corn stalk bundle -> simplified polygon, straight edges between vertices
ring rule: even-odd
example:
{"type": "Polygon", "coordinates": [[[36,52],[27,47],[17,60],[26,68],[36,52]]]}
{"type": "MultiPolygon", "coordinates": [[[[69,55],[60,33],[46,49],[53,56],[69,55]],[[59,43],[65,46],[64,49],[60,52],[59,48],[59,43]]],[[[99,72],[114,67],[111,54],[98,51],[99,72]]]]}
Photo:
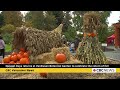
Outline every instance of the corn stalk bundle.
{"type": "Polygon", "coordinates": [[[97,35],[97,30],[101,24],[100,21],[99,14],[98,14],[95,12],[89,12],[85,14],[83,18],[83,30],[85,35],[82,40],[78,47],[76,55],[76,57],[79,61],[80,60],[86,64],[107,64],[108,62],[108,61],[106,57],[101,49],[97,35]]]}
{"type": "Polygon", "coordinates": [[[46,31],[40,30],[33,28],[22,27],[18,28],[17,29],[13,34],[14,34],[13,45],[12,43],[13,50],[18,51],[19,51],[20,48],[24,48],[29,51],[32,56],[35,56],[46,52],[50,52],[50,51],[53,47],[58,48],[56,47],[61,47],[62,45],[62,41],[61,37],[62,27],[64,25],[60,24],[57,28],[51,31],[46,31]]]}

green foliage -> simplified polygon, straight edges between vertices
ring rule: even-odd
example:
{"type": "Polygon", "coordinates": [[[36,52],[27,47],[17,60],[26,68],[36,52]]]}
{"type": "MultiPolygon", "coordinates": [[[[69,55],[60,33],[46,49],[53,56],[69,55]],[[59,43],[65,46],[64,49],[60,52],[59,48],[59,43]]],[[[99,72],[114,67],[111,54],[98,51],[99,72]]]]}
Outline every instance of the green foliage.
{"type": "Polygon", "coordinates": [[[3,16],[4,20],[4,24],[11,24],[15,26],[16,27],[18,27],[22,25],[23,23],[22,18],[23,20],[23,16],[20,11],[2,11],[1,14],[3,16]]]}
{"type": "Polygon", "coordinates": [[[0,14],[0,27],[3,26],[4,22],[4,16],[3,18],[2,14],[0,14]]]}
{"type": "Polygon", "coordinates": [[[98,31],[98,36],[99,40],[101,43],[105,43],[107,39],[107,38],[109,35],[109,31],[107,18],[109,17],[111,12],[109,11],[102,11],[104,12],[99,12],[101,15],[101,22],[102,26],[101,27],[98,31]]]}
{"type": "Polygon", "coordinates": [[[13,35],[9,33],[5,33],[3,34],[2,35],[3,39],[5,42],[5,44],[11,44],[13,39],[13,35]]]}
{"type": "Polygon", "coordinates": [[[31,26],[38,29],[43,30],[51,30],[55,28],[56,26],[56,19],[54,15],[53,15],[51,11],[45,11],[47,12],[39,11],[31,11],[27,13],[25,17],[25,22],[27,26],[31,26]]]}
{"type": "Polygon", "coordinates": [[[56,19],[52,12],[50,11],[46,11],[45,16],[45,17],[44,21],[45,25],[44,29],[47,30],[51,31],[52,30],[56,28],[57,27],[56,23],[56,19]]]}
{"type": "Polygon", "coordinates": [[[72,18],[70,14],[70,11],[65,11],[64,16],[65,14],[63,22],[64,24],[63,28],[63,32],[67,31],[69,26],[71,26],[72,22],[70,21],[72,18]]]}
{"type": "Polygon", "coordinates": [[[108,31],[107,26],[102,28],[100,28],[102,29],[98,31],[98,37],[100,42],[102,43],[106,43],[106,42],[108,35],[108,31]]]}
{"type": "Polygon", "coordinates": [[[14,25],[8,24],[6,25],[2,27],[1,26],[0,32],[3,33],[10,33],[14,32],[16,28],[15,29],[14,25]]]}
{"type": "Polygon", "coordinates": [[[64,14],[63,11],[51,11],[55,17],[56,19],[56,24],[57,26],[61,24],[62,23],[64,18],[64,14]]]}
{"type": "Polygon", "coordinates": [[[12,50],[12,45],[10,44],[6,44],[5,47],[5,52],[11,52],[12,50]]]}
{"type": "Polygon", "coordinates": [[[74,41],[76,35],[76,31],[73,27],[69,26],[68,29],[69,30],[63,33],[66,37],[68,41],[74,41]]]}

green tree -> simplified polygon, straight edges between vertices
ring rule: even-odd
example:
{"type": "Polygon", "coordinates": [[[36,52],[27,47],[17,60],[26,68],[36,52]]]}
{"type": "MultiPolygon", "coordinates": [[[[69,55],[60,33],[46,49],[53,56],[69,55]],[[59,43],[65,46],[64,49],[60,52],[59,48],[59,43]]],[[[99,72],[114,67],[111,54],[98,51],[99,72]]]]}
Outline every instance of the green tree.
{"type": "Polygon", "coordinates": [[[6,26],[1,27],[0,32],[3,33],[10,33],[14,32],[16,28],[14,27],[16,26],[9,24],[4,25],[6,26]]]}
{"type": "Polygon", "coordinates": [[[83,15],[87,12],[89,11],[73,11],[73,14],[74,16],[72,20],[74,25],[75,30],[78,31],[82,32],[83,19],[83,15]]]}
{"type": "Polygon", "coordinates": [[[24,18],[25,22],[24,25],[28,27],[32,27],[33,26],[32,21],[33,15],[32,17],[32,12],[27,12],[24,18]]]}
{"type": "Polygon", "coordinates": [[[57,26],[61,24],[62,23],[64,18],[64,14],[63,11],[52,11],[52,12],[56,19],[56,24],[57,26]]]}
{"type": "Polygon", "coordinates": [[[75,31],[74,27],[70,26],[69,25],[68,30],[70,30],[63,33],[66,37],[68,41],[74,41],[76,34],[76,29],[75,31]]]}
{"type": "Polygon", "coordinates": [[[4,25],[4,19],[1,13],[0,15],[0,27],[4,25]]]}
{"type": "Polygon", "coordinates": [[[18,27],[22,25],[23,21],[22,22],[23,16],[20,11],[2,11],[1,13],[4,19],[4,23],[7,24],[11,24],[15,26],[16,27],[18,27]]]}
{"type": "Polygon", "coordinates": [[[51,30],[55,28],[56,26],[56,21],[55,17],[52,13],[51,11],[31,11],[27,13],[25,17],[25,22],[26,26],[30,26],[41,30],[51,30]]]}
{"type": "Polygon", "coordinates": [[[44,21],[45,25],[44,29],[46,30],[50,30],[48,31],[55,29],[57,27],[56,23],[56,19],[52,12],[50,11],[46,11],[45,13],[45,17],[44,21]]]}
{"type": "Polygon", "coordinates": [[[99,40],[101,43],[105,43],[107,39],[109,31],[108,28],[108,21],[107,20],[110,15],[111,11],[103,11],[98,13],[102,14],[101,15],[101,21],[102,25],[100,29],[98,31],[98,36],[99,40]]]}
{"type": "Polygon", "coordinates": [[[69,31],[68,27],[71,26],[72,22],[70,21],[72,18],[70,14],[70,11],[65,11],[64,16],[64,20],[63,21],[64,25],[63,28],[63,32],[67,31],[68,30],[69,31]]]}

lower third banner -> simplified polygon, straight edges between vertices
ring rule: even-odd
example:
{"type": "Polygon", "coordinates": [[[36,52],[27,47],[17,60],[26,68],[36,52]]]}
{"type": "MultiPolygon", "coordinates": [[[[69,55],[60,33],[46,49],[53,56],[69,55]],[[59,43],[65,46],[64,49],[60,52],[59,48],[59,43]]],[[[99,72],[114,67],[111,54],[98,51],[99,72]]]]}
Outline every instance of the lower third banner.
{"type": "Polygon", "coordinates": [[[45,73],[43,72],[50,73],[120,73],[120,68],[0,68],[0,73],[45,73]]]}

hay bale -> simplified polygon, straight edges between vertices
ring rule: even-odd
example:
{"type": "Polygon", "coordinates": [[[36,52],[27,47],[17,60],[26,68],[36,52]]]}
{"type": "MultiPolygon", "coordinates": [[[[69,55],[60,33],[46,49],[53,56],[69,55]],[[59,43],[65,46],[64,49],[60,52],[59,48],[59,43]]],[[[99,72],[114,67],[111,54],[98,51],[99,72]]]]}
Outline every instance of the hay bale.
{"type": "MultiPolygon", "coordinates": [[[[80,73],[48,73],[47,75],[47,79],[75,79],[82,78],[80,73]]],[[[82,62],[75,59],[74,58],[72,55],[70,58],[71,59],[63,63],[58,63],[55,61],[49,61],[45,63],[47,64],[84,64],[82,62]]]]}
{"type": "Polygon", "coordinates": [[[59,63],[55,61],[48,61],[44,64],[84,64],[80,61],[76,60],[71,60],[67,61],[63,63],[59,63]]]}
{"type": "Polygon", "coordinates": [[[57,48],[52,48],[51,52],[53,53],[54,59],[58,53],[62,53],[66,55],[67,60],[70,60],[70,53],[71,55],[69,48],[70,47],[61,47],[57,48]]]}
{"type": "Polygon", "coordinates": [[[0,79],[47,79],[42,77],[38,74],[40,73],[0,73],[0,79]]]}
{"type": "Polygon", "coordinates": [[[29,28],[25,27],[17,28],[13,34],[14,36],[13,42],[12,44],[13,50],[18,51],[19,51],[20,48],[26,48],[24,49],[30,51],[30,53],[32,56],[36,56],[43,53],[50,52],[53,47],[57,48],[62,46],[62,37],[61,39],[62,26],[64,25],[60,24],[57,28],[51,31],[46,31],[40,30],[33,28],[29,28]]]}
{"type": "Polygon", "coordinates": [[[64,53],[66,55],[67,59],[68,62],[70,59],[70,55],[71,55],[68,47],[61,47],[59,48],[54,48],[50,51],[52,52],[46,53],[44,53],[34,57],[34,56],[29,57],[31,58],[31,63],[34,64],[45,64],[46,62],[53,61],[54,62],[55,61],[55,57],[57,53],[64,53]]]}
{"type": "Polygon", "coordinates": [[[44,53],[39,55],[33,58],[35,59],[30,61],[32,62],[30,63],[35,64],[44,64],[48,61],[53,61],[54,60],[53,53],[49,52],[51,53],[44,53]]]}

